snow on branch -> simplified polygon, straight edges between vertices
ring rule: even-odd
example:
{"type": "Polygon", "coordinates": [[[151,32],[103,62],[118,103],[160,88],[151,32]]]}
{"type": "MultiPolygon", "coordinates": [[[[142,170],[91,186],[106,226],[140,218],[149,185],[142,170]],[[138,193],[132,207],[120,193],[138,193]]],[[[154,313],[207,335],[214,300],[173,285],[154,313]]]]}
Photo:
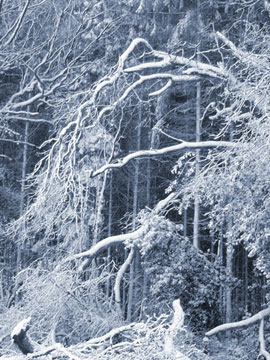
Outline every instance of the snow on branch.
{"type": "Polygon", "coordinates": [[[101,336],[96,338],[93,338],[89,340],[85,343],[85,347],[96,347],[101,345],[104,344],[105,341],[109,340],[111,345],[112,343],[113,337],[127,331],[133,330],[132,329],[137,326],[138,328],[140,324],[138,323],[131,323],[127,325],[126,325],[116,328],[113,329],[104,335],[101,336]]]}
{"type": "Polygon", "coordinates": [[[94,87],[92,93],[87,100],[82,103],[77,109],[77,113],[74,120],[70,121],[62,130],[59,135],[59,140],[67,133],[70,128],[74,126],[78,127],[80,123],[84,120],[84,110],[91,107],[95,108],[99,100],[99,96],[109,87],[115,86],[120,79],[124,76],[131,73],[133,74],[137,73],[138,78],[131,81],[128,86],[121,89],[116,99],[104,107],[99,111],[97,106],[95,116],[94,123],[89,125],[92,127],[100,121],[107,114],[114,111],[115,108],[128,98],[128,97],[136,88],[149,81],[162,81],[167,83],[161,85],[161,89],[153,91],[148,94],[149,97],[157,96],[161,94],[175,82],[197,81],[201,75],[211,77],[224,79],[229,77],[224,68],[196,61],[185,57],[172,55],[168,53],[154,50],[146,39],[136,38],[130,44],[120,57],[117,65],[110,74],[108,74],[98,81],[94,87]],[[140,63],[133,66],[126,65],[133,51],[140,46],[144,47],[143,59],[145,53],[152,56],[153,61],[140,61],[140,63]],[[183,68],[177,73],[173,73],[171,68],[177,64],[183,68]],[[143,70],[149,70],[146,74],[143,70]],[[166,67],[166,71],[161,71],[166,67]]]}
{"type": "MultiPolygon", "coordinates": [[[[128,240],[134,240],[141,236],[145,233],[145,226],[143,225],[136,230],[130,233],[121,234],[113,236],[110,236],[100,241],[89,249],[89,250],[72,255],[68,257],[61,263],[55,268],[58,270],[60,266],[64,263],[78,259],[88,258],[84,260],[79,268],[79,272],[84,270],[90,263],[92,259],[96,256],[103,250],[107,248],[112,245],[123,243],[128,240]]],[[[154,209],[152,210],[155,215],[161,212],[166,209],[166,208],[173,200],[177,198],[178,194],[177,192],[173,192],[164,199],[158,202],[154,209]]]]}
{"type": "Polygon", "coordinates": [[[270,354],[265,348],[264,331],[264,318],[262,318],[260,322],[259,335],[260,351],[260,355],[262,355],[267,359],[265,360],[270,360],[270,354]]]}
{"type": "Polygon", "coordinates": [[[246,63],[251,64],[256,67],[258,66],[269,67],[269,63],[268,60],[266,61],[258,55],[247,52],[240,49],[236,47],[234,43],[227,38],[226,36],[219,32],[216,33],[219,39],[223,41],[224,44],[230,48],[232,52],[241,62],[245,62],[246,63]]]}
{"type": "MultiPolygon", "coordinates": [[[[152,50],[151,53],[154,57],[161,58],[161,61],[152,61],[143,63],[124,69],[125,73],[138,72],[148,69],[161,69],[173,65],[180,65],[192,69],[192,72],[197,72],[198,74],[202,74],[207,76],[219,78],[223,78],[223,79],[227,77],[227,75],[223,68],[196,61],[192,59],[180,56],[176,56],[162,51],[152,50]]],[[[145,42],[149,48],[150,47],[149,43],[145,42]]]]}
{"type": "Polygon", "coordinates": [[[141,158],[153,156],[157,156],[165,154],[182,150],[191,149],[215,148],[220,147],[233,147],[237,146],[237,143],[226,141],[205,141],[203,142],[184,142],[171,146],[159,149],[142,150],[132,153],[128,155],[122,159],[118,160],[116,163],[106,164],[90,174],[92,178],[99,175],[107,170],[116,168],[120,168],[125,165],[131,160],[141,158]]]}
{"type": "Polygon", "coordinates": [[[264,330],[264,318],[270,315],[270,308],[268,308],[263,310],[249,318],[237,322],[222,324],[209,331],[205,334],[206,338],[215,335],[220,332],[232,329],[236,329],[252,325],[259,321],[260,321],[259,334],[260,351],[260,355],[262,355],[267,359],[265,360],[270,360],[270,353],[265,349],[264,330]]]}
{"type": "Polygon", "coordinates": [[[11,34],[9,38],[4,45],[4,46],[8,46],[13,40],[16,36],[19,30],[25,15],[28,8],[31,0],[27,0],[23,9],[20,15],[19,16],[16,20],[14,24],[9,31],[8,34],[4,35],[4,36],[0,41],[1,42],[11,31],[11,34]]]}
{"type": "MultiPolygon", "coordinates": [[[[169,73],[169,72],[167,73],[156,73],[148,75],[140,76],[138,80],[133,82],[131,85],[126,88],[122,95],[118,97],[116,101],[110,105],[104,107],[100,112],[97,117],[96,122],[100,121],[101,119],[105,114],[106,113],[114,110],[116,106],[123,102],[123,101],[127,99],[128,95],[133,91],[140,85],[147,81],[169,79],[169,81],[165,86],[166,88],[170,87],[168,85],[172,84],[173,82],[194,81],[200,79],[196,76],[188,75],[175,75],[169,73]]],[[[165,91],[164,86],[163,88],[155,92],[148,94],[148,96],[154,96],[158,95],[164,91],[165,91]]]]}
{"type": "Polygon", "coordinates": [[[265,317],[270,315],[270,308],[267,308],[247,319],[236,322],[231,323],[227,323],[220,325],[209,331],[205,334],[208,337],[215,335],[220,332],[225,331],[231,329],[235,329],[252,325],[257,322],[261,320],[265,317]]]}

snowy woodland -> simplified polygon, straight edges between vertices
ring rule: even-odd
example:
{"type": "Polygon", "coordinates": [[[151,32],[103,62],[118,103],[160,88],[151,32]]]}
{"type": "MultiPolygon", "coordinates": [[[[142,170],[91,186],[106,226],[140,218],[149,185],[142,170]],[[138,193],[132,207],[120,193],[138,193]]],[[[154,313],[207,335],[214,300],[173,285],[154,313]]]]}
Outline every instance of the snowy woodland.
{"type": "Polygon", "coordinates": [[[241,360],[270,359],[270,1],[261,0],[0,0],[0,359],[109,360],[143,359],[148,360],[241,360]]]}

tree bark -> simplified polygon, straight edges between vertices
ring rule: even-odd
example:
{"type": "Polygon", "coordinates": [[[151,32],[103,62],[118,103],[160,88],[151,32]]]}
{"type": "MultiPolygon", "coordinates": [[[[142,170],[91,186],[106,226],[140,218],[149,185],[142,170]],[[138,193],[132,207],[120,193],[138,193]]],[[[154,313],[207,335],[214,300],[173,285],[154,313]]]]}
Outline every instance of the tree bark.
{"type": "Polygon", "coordinates": [[[264,330],[264,318],[262,318],[260,322],[259,335],[260,351],[260,355],[262,355],[264,356],[266,360],[270,360],[270,353],[268,351],[267,352],[265,347],[264,330]]]}

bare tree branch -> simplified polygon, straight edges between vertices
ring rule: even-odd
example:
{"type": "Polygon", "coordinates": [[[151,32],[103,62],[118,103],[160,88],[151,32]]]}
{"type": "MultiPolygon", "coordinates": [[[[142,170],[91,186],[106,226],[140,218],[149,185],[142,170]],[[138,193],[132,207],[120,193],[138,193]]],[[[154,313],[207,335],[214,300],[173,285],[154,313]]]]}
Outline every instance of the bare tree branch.
{"type": "MultiPolygon", "coordinates": [[[[11,35],[7,41],[4,45],[4,46],[8,46],[13,40],[16,36],[18,32],[24,17],[26,13],[26,12],[31,0],[27,0],[23,9],[19,17],[16,21],[14,25],[13,25],[11,29],[8,33],[9,33],[12,31],[13,31],[11,35]],[[14,31],[13,29],[14,27],[14,31]]],[[[6,34],[0,41],[1,42],[8,34],[6,34]]]]}

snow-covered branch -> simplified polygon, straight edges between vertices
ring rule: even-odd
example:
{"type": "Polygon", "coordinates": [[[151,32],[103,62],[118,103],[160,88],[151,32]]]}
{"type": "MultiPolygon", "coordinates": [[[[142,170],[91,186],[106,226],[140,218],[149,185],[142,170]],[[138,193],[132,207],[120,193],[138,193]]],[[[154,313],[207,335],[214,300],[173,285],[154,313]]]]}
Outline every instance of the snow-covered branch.
{"type": "MultiPolygon", "coordinates": [[[[130,233],[116,235],[114,236],[110,236],[100,241],[89,249],[89,250],[72,255],[64,259],[64,263],[78,259],[88,258],[84,260],[79,268],[79,271],[83,271],[90,263],[92,259],[102,251],[112,245],[116,245],[124,242],[128,240],[134,240],[141,236],[145,233],[145,226],[143,225],[136,230],[130,233]]],[[[154,214],[158,214],[166,209],[166,208],[173,200],[177,198],[178,194],[177,192],[173,192],[164,199],[163,199],[157,204],[153,210],[152,210],[154,214]]],[[[56,268],[58,269],[62,264],[62,263],[56,268]]]]}
{"type": "Polygon", "coordinates": [[[265,67],[265,66],[269,67],[269,63],[268,60],[266,61],[261,57],[255,54],[244,51],[236,47],[234,43],[228,39],[225,35],[219,32],[217,32],[217,37],[221,40],[222,40],[225,45],[229,47],[232,52],[241,62],[246,63],[252,65],[256,67],[261,67],[261,66],[265,67]]]}
{"type": "Polygon", "coordinates": [[[259,334],[260,354],[264,356],[267,360],[270,360],[270,353],[266,350],[265,346],[264,331],[264,318],[270,315],[270,308],[268,308],[263,310],[251,317],[237,322],[223,324],[218,326],[211,330],[206,333],[206,337],[209,337],[217,334],[217,333],[233,329],[236,329],[248,326],[250,326],[260,321],[259,334]]]}
{"type": "MultiPolygon", "coordinates": [[[[8,34],[5,35],[4,38],[11,32],[11,34],[9,38],[4,45],[4,46],[8,46],[14,39],[18,33],[19,30],[25,15],[28,8],[31,0],[27,0],[23,9],[21,13],[18,18],[15,22],[14,24],[9,31],[8,34]]],[[[3,39],[0,40],[1,42],[3,39]]]]}
{"type": "Polygon", "coordinates": [[[266,350],[265,346],[264,331],[264,318],[262,318],[260,322],[259,335],[260,350],[260,354],[264,356],[266,360],[270,360],[270,353],[266,350]]]}
{"type": "Polygon", "coordinates": [[[232,329],[235,329],[252,325],[257,322],[261,320],[265,317],[270,315],[270,308],[268,308],[263,310],[251,317],[240,321],[231,323],[227,323],[220,325],[209,331],[205,334],[208,337],[215,335],[220,332],[232,329]]]}
{"type": "MultiPolygon", "coordinates": [[[[176,56],[162,51],[152,50],[151,54],[155,57],[163,60],[160,61],[152,61],[143,63],[124,69],[125,73],[138,72],[148,69],[161,69],[173,65],[179,65],[183,66],[188,69],[182,72],[185,74],[192,72],[212,77],[225,78],[227,77],[227,75],[223,68],[196,61],[192,59],[180,56],[176,56]]],[[[149,47],[150,47],[149,42],[143,41],[149,47]]],[[[133,41],[136,42],[136,39],[133,41]]]]}
{"type": "Polygon", "coordinates": [[[106,164],[101,167],[95,171],[91,173],[91,177],[94,177],[102,173],[107,170],[117,168],[121,168],[129,162],[134,159],[149,157],[158,156],[173,152],[190,149],[216,148],[222,147],[229,148],[236,147],[237,143],[226,141],[206,141],[202,142],[184,142],[171,146],[159,149],[142,150],[132,153],[117,161],[116,163],[106,164]]]}

